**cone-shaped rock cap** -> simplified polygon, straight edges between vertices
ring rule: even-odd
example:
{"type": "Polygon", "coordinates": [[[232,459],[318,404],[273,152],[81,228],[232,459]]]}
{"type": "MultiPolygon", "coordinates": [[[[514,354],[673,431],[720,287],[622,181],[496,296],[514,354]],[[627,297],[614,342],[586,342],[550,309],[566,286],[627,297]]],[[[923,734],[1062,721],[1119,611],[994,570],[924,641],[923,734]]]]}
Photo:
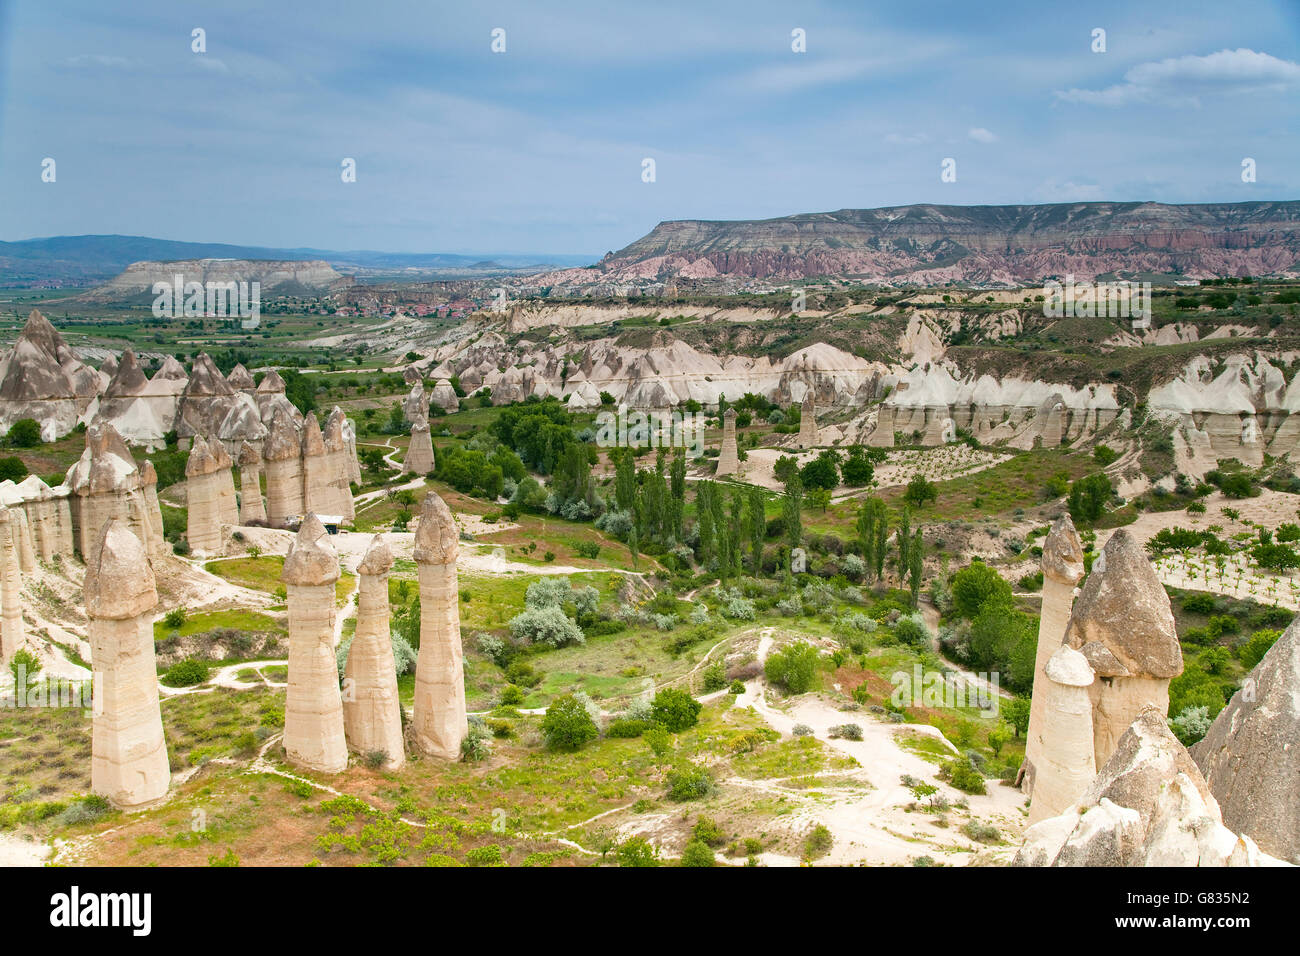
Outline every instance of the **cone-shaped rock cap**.
{"type": "Polygon", "coordinates": [[[803,409],[808,410],[815,409],[815,399],[812,391],[810,389],[804,398],[802,405],[803,409]]]}
{"type": "Polygon", "coordinates": [[[724,418],[729,421],[734,421],[737,416],[734,407],[729,406],[725,413],[724,418]]]}
{"type": "Polygon", "coordinates": [[[403,375],[405,383],[411,384],[422,381],[422,374],[414,365],[408,365],[404,371],[403,375]]]}
{"type": "Polygon", "coordinates": [[[146,459],[140,469],[141,478],[144,485],[156,485],[158,480],[156,470],[151,460],[146,459]]]}
{"type": "Polygon", "coordinates": [[[275,369],[271,369],[266,372],[263,378],[256,388],[260,393],[285,393],[286,389],[286,385],[283,379],[275,369]]]}
{"type": "Polygon", "coordinates": [[[1083,551],[1080,539],[1068,513],[1058,519],[1052,526],[1050,532],[1044,542],[1041,566],[1044,575],[1068,584],[1076,584],[1083,576],[1085,568],[1083,551]]]}
{"type": "Polygon", "coordinates": [[[335,582],[341,574],[336,552],[328,540],[328,534],[314,512],[307,514],[288,551],[280,578],[285,584],[302,585],[321,585],[335,582]]]}
{"type": "Polygon", "coordinates": [[[158,601],[154,573],[143,545],[123,519],[113,518],[106,523],[100,533],[94,560],[85,568],[84,591],[86,613],[91,618],[117,620],[133,618],[154,608],[158,601]]]}
{"type": "Polygon", "coordinates": [[[230,468],[233,466],[233,462],[225,448],[224,444],[217,436],[211,436],[208,440],[208,450],[216,465],[217,470],[230,468]]]}
{"type": "Polygon", "coordinates": [[[311,457],[324,455],[326,450],[321,430],[315,413],[309,412],[304,417],[304,425],[302,441],[302,455],[311,457]]]}
{"type": "Polygon", "coordinates": [[[216,460],[212,454],[207,443],[201,435],[195,435],[187,458],[185,472],[187,478],[208,474],[218,470],[216,460]]]}
{"type": "Polygon", "coordinates": [[[105,396],[110,398],[139,395],[146,390],[148,381],[144,373],[140,368],[132,350],[128,348],[124,352],[105,390],[105,396]]]}
{"type": "Polygon", "coordinates": [[[1097,560],[1075,603],[1064,642],[1082,652],[1100,676],[1136,676],[1171,678],[1183,672],[1183,662],[1169,599],[1151,564],[1133,536],[1123,528],[1115,532],[1097,560]]]}
{"type": "Polygon", "coordinates": [[[358,566],[359,573],[370,575],[382,575],[390,571],[394,563],[392,551],[384,540],[382,534],[375,534],[358,566]]]}
{"type": "Polygon", "coordinates": [[[1095,673],[1082,653],[1066,645],[1062,645],[1049,660],[1045,667],[1046,676],[1057,684],[1080,687],[1090,686],[1095,680],[1095,673]]]}
{"type": "Polygon", "coordinates": [[[187,396],[208,396],[233,395],[234,391],[208,354],[202,352],[193,363],[192,371],[185,392],[187,396]]]}
{"type": "Polygon", "coordinates": [[[431,491],[424,499],[419,522],[414,541],[414,558],[418,563],[449,564],[456,561],[458,554],[458,534],[451,511],[443,499],[436,493],[431,491]]]}
{"type": "Polygon", "coordinates": [[[261,461],[261,456],[256,449],[246,441],[241,444],[239,456],[239,463],[241,467],[257,466],[261,461]]]}
{"type": "Polygon", "coordinates": [[[341,408],[335,406],[327,418],[323,431],[323,439],[326,448],[332,451],[338,451],[343,449],[345,445],[344,436],[344,424],[347,417],[341,408]]]}
{"type": "Polygon", "coordinates": [[[253,389],[256,387],[253,377],[242,364],[238,362],[227,377],[227,382],[234,388],[240,390],[253,389]]]}
{"type": "Polygon", "coordinates": [[[289,417],[281,410],[276,413],[272,421],[268,436],[263,445],[263,457],[267,460],[282,460],[300,457],[301,447],[297,428],[289,417]]]}
{"type": "Polygon", "coordinates": [[[168,355],[164,359],[158,370],[153,377],[153,381],[165,380],[188,381],[188,376],[180,362],[174,356],[168,355]]]}

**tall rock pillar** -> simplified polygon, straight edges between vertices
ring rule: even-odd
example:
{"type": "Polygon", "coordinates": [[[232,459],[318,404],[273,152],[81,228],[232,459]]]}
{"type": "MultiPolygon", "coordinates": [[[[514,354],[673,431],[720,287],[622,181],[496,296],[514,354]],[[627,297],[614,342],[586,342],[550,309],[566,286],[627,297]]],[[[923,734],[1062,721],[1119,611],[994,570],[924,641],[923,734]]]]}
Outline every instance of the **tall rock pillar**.
{"type": "Polygon", "coordinates": [[[341,772],[347,765],[342,704],[334,645],[335,619],[335,584],[340,574],[338,559],[324,529],[314,513],[308,513],[291,545],[280,577],[287,589],[289,637],[288,680],[285,708],[284,745],[287,759],[297,766],[328,773],[341,772]]]}
{"type": "Polygon", "coordinates": [[[462,645],[460,631],[457,574],[458,534],[449,508],[440,496],[431,491],[424,500],[414,544],[414,558],[417,563],[421,604],[421,640],[417,662],[413,724],[414,744],[424,753],[450,760],[459,759],[461,744],[467,732],[462,645]]]}
{"type": "Polygon", "coordinates": [[[1040,725],[1041,745],[1036,758],[1029,819],[1030,824],[1058,815],[1080,798],[1094,777],[1092,705],[1088,688],[1095,682],[1094,673],[1082,654],[1065,645],[1059,645],[1045,666],[1041,684],[1036,679],[1035,700],[1041,699],[1040,725]]]}
{"type": "Polygon", "coordinates": [[[146,460],[140,469],[144,504],[145,519],[150,531],[147,549],[152,557],[161,556],[172,552],[166,540],[160,503],[157,492],[157,473],[151,461],[146,460]]]}
{"type": "Polygon", "coordinates": [[[267,519],[267,513],[263,501],[260,482],[262,460],[256,449],[246,441],[241,446],[239,459],[240,471],[240,519],[242,524],[264,523],[267,519]]]}
{"type": "Polygon", "coordinates": [[[1101,769],[1114,751],[1118,741],[1145,706],[1156,706],[1162,714],[1168,710],[1169,680],[1183,672],[1182,655],[1168,596],[1137,540],[1125,528],[1118,529],[1098,556],[1074,606],[1065,641],[1082,653],[1099,679],[1089,688],[1092,694],[1096,769],[1101,769]]]}
{"type": "Polygon", "coordinates": [[[162,799],[168,790],[170,773],[161,716],[151,616],[158,600],[154,575],[144,546],[121,518],[111,519],[101,531],[92,561],[87,565],[84,590],[95,685],[91,780],[92,790],[122,808],[138,807],[162,799]]]}
{"type": "Polygon", "coordinates": [[[811,388],[805,397],[802,407],[800,427],[798,438],[798,447],[802,449],[811,449],[817,447],[818,441],[818,430],[816,422],[816,402],[811,388]]]}
{"type": "Polygon", "coordinates": [[[347,742],[350,749],[363,755],[375,752],[386,753],[385,770],[399,770],[405,763],[400,704],[390,630],[388,575],[394,562],[391,551],[378,533],[373,539],[358,567],[359,588],[356,630],[349,651],[345,670],[344,721],[347,742]]]}
{"type": "Polygon", "coordinates": [[[22,615],[22,584],[16,535],[16,524],[9,509],[0,507],[0,605],[2,612],[0,619],[0,664],[7,664],[24,643],[26,635],[22,615]]]}
{"type": "Polygon", "coordinates": [[[187,494],[187,538],[192,551],[207,554],[220,554],[223,541],[221,530],[223,516],[218,474],[219,462],[202,436],[196,434],[186,462],[187,494]]]}
{"type": "Polygon", "coordinates": [[[716,472],[716,476],[740,475],[740,466],[738,455],[736,433],[736,413],[734,408],[729,407],[724,415],[722,437],[716,472]]]}
{"type": "Polygon", "coordinates": [[[341,409],[336,406],[327,418],[323,434],[324,443],[329,463],[329,479],[335,502],[333,513],[341,515],[345,521],[352,521],[355,517],[355,508],[350,486],[352,479],[348,450],[344,430],[346,417],[341,409]]]}
{"type": "Polygon", "coordinates": [[[336,499],[331,485],[330,462],[319,423],[314,413],[307,413],[304,417],[304,423],[301,449],[302,461],[304,510],[318,514],[338,515],[336,499]]]}
{"type": "Polygon", "coordinates": [[[263,457],[265,461],[267,490],[266,503],[268,525],[279,527],[303,514],[303,485],[300,441],[297,428],[287,414],[276,413],[263,448],[263,457]]]}
{"type": "Polygon", "coordinates": [[[1046,681],[1045,670],[1048,662],[1062,645],[1072,610],[1074,589],[1084,573],[1084,560],[1081,542],[1069,516],[1065,515],[1056,521],[1044,542],[1041,566],[1043,575],[1042,598],[1029,724],[1026,739],[1025,759],[1021,769],[1019,783],[1026,794],[1032,797],[1037,759],[1042,752],[1043,712],[1046,702],[1046,681]]]}

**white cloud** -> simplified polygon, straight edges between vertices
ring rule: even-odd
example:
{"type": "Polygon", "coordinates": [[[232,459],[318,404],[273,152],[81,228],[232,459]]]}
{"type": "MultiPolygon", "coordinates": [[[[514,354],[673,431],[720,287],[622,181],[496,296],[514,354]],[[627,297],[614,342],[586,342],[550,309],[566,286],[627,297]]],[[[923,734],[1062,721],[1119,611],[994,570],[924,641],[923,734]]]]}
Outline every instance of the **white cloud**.
{"type": "Polygon", "coordinates": [[[980,143],[992,143],[997,141],[998,137],[993,133],[987,129],[982,127],[978,127],[969,129],[968,134],[970,139],[980,143]]]}
{"type": "Polygon", "coordinates": [[[1204,56],[1189,55],[1144,63],[1133,67],[1125,73],[1124,82],[1098,90],[1072,89],[1054,92],[1059,101],[1114,107],[1146,102],[1175,106],[1199,107],[1202,95],[1282,92],[1300,84],[1300,64],[1248,49],[1225,50],[1204,56]]]}

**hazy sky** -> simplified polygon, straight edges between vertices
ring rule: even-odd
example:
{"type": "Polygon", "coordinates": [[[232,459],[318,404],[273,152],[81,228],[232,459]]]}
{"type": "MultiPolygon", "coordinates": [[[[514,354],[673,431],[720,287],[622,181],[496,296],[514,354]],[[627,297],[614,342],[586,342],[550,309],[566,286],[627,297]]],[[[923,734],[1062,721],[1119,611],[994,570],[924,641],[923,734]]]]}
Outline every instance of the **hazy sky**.
{"type": "Polygon", "coordinates": [[[804,212],[924,202],[979,204],[1107,199],[1194,202],[1300,198],[1300,2],[918,2],[542,2],[244,2],[0,0],[0,240],[100,232],[287,247],[429,252],[602,254],[634,240],[662,220],[761,218],[804,212]],[[1257,160],[1257,182],[1241,182],[1242,158],[1257,160]],[[957,182],[940,182],[941,161],[956,159],[957,182]],[[356,183],[340,181],[343,158],[356,159],[356,183]],[[190,50],[195,27],[206,30],[206,54],[190,50]],[[493,28],[505,29],[506,52],[491,52],[493,28]],[[1106,53],[1092,52],[1094,27],[1106,30],[1106,53]],[[40,180],[45,157],[57,162],[55,183],[40,180]],[[655,159],[656,182],[641,181],[644,158],[655,159]],[[806,31],[806,53],[791,51],[795,28],[806,31]]]}

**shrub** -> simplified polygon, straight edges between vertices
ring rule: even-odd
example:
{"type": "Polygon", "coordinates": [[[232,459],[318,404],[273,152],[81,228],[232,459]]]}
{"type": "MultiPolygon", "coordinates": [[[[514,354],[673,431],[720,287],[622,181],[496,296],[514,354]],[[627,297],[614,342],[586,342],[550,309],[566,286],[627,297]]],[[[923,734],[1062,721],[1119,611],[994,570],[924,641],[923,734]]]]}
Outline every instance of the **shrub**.
{"type": "Polygon", "coordinates": [[[500,702],[502,706],[515,706],[523,703],[526,695],[521,688],[513,684],[508,684],[501,693],[500,702]]]}
{"type": "Polygon", "coordinates": [[[177,607],[167,612],[163,619],[165,626],[171,629],[178,629],[182,627],[186,620],[186,610],[182,607],[177,607]]]}
{"type": "Polygon", "coordinates": [[[667,796],[672,800],[680,802],[703,798],[713,790],[713,782],[711,776],[706,768],[692,764],[686,764],[668,771],[667,778],[669,787],[667,796]]]}
{"type": "Polygon", "coordinates": [[[1238,655],[1241,662],[1247,670],[1251,670],[1257,666],[1267,652],[1280,636],[1280,631],[1272,629],[1262,629],[1254,632],[1238,649],[1238,655]]]}
{"type": "Polygon", "coordinates": [[[598,737],[599,731],[584,703],[573,695],[569,694],[556,699],[547,709],[542,721],[541,730],[548,747],[555,750],[571,752],[579,749],[588,742],[598,737]]]}
{"type": "Polygon", "coordinates": [[[491,752],[491,732],[482,718],[470,717],[468,725],[467,733],[461,744],[461,759],[465,762],[480,762],[488,758],[491,752]]]}
{"type": "Polygon", "coordinates": [[[660,865],[658,849],[642,837],[637,836],[629,838],[620,844],[615,852],[620,867],[654,867],[660,865]]]}
{"type": "Polygon", "coordinates": [[[745,686],[743,682],[737,679],[732,681],[728,688],[729,693],[737,695],[745,693],[745,686]]]}
{"type": "Polygon", "coordinates": [[[769,680],[781,686],[788,692],[794,694],[803,693],[811,689],[814,683],[820,656],[816,648],[806,642],[801,641],[789,645],[780,651],[769,656],[764,666],[765,674],[769,680]]]}
{"type": "Polygon", "coordinates": [[[673,733],[678,733],[695,725],[698,721],[698,716],[702,708],[701,704],[685,691],[673,688],[664,688],[657,692],[651,705],[651,720],[673,733]]]}
{"type": "Polygon", "coordinates": [[[1012,604],[1012,591],[1010,585],[992,568],[981,562],[975,562],[955,573],[952,580],[951,592],[954,611],[968,620],[973,620],[987,604],[1012,604]]]}
{"type": "Polygon", "coordinates": [[[792,727],[791,734],[796,737],[810,736],[814,734],[813,729],[808,725],[801,723],[797,723],[792,727]]]}
{"type": "Polygon", "coordinates": [[[809,860],[817,859],[828,854],[833,844],[833,836],[827,827],[822,824],[816,824],[804,840],[804,859],[809,860]]]}
{"type": "Polygon", "coordinates": [[[941,779],[945,779],[955,788],[969,794],[982,795],[986,793],[986,788],[984,778],[974,766],[969,756],[960,759],[949,761],[942,765],[939,775],[941,779]]]}
{"type": "Polygon", "coordinates": [[[207,681],[209,677],[209,669],[207,663],[198,660],[188,659],[177,663],[167,670],[162,677],[162,682],[169,686],[176,687],[192,686],[207,681]]]}
{"type": "Polygon", "coordinates": [[[655,725],[648,721],[619,717],[610,722],[606,730],[606,736],[612,738],[626,739],[639,738],[650,728],[655,725]]]}
{"type": "Polygon", "coordinates": [[[681,861],[681,867],[712,867],[717,863],[712,849],[706,844],[699,840],[692,840],[685,845],[681,861]]]}
{"type": "Polygon", "coordinates": [[[757,615],[753,602],[737,595],[724,602],[720,612],[729,619],[741,621],[753,621],[757,615]]]}
{"type": "Polygon", "coordinates": [[[859,724],[852,723],[830,727],[829,736],[833,739],[845,739],[855,741],[861,741],[863,738],[863,729],[859,724]]]}
{"type": "Polygon", "coordinates": [[[42,443],[41,429],[38,422],[30,418],[24,418],[14,422],[6,437],[7,443],[14,447],[27,448],[34,447],[42,443]]]}
{"type": "Polygon", "coordinates": [[[1195,706],[1186,708],[1173,719],[1169,723],[1170,728],[1181,743],[1186,747],[1190,747],[1204,737],[1212,723],[1212,719],[1207,706],[1195,706]]]}
{"type": "Polygon", "coordinates": [[[718,661],[703,670],[703,688],[706,693],[711,693],[724,689],[728,684],[725,672],[725,667],[722,661],[718,661]]]}
{"type": "Polygon", "coordinates": [[[992,825],[972,820],[963,825],[961,829],[964,834],[976,842],[985,843],[995,843],[1000,841],[1001,837],[999,831],[992,825]]]}
{"type": "Polygon", "coordinates": [[[517,640],[557,647],[585,643],[585,637],[581,629],[564,612],[558,605],[541,607],[528,607],[509,622],[510,635],[517,640]]]}
{"type": "Polygon", "coordinates": [[[714,847],[719,846],[725,842],[727,836],[712,818],[700,815],[692,831],[693,839],[702,842],[707,846],[714,847]]]}

